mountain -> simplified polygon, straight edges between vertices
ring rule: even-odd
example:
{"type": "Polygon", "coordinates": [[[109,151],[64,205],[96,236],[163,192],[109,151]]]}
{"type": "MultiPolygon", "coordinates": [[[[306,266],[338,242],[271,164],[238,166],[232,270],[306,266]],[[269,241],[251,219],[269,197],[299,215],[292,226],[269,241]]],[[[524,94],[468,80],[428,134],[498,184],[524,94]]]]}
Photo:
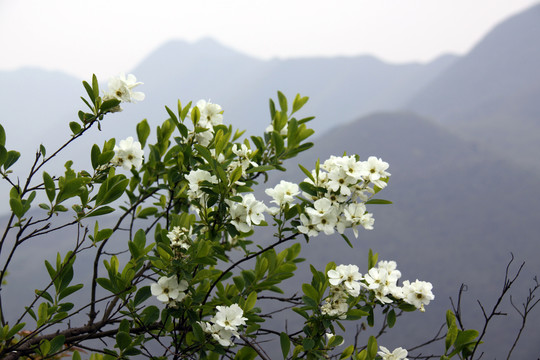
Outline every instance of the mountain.
{"type": "Polygon", "coordinates": [[[540,4],[499,24],[474,48],[465,56],[457,60],[414,97],[405,108],[409,109],[435,119],[463,137],[474,141],[504,157],[540,172],[540,108],[540,72],[538,66],[540,62],[540,48],[538,40],[540,36],[540,4]]]}
{"type": "MultiPolygon", "coordinates": [[[[339,236],[327,237],[323,235],[311,239],[307,245],[302,241],[303,251],[302,256],[308,260],[302,266],[303,282],[309,282],[311,277],[308,264],[313,264],[322,270],[330,260],[340,264],[356,264],[366,272],[368,248],[379,252],[379,259],[396,261],[403,275],[402,279],[431,281],[434,286],[435,301],[428,306],[425,313],[405,314],[398,322],[398,330],[392,332],[392,338],[384,338],[378,343],[407,347],[419,344],[435,333],[443,322],[445,310],[451,308],[449,297],[456,299],[461,283],[465,283],[469,289],[464,296],[463,305],[468,327],[481,328],[484,319],[476,302],[478,298],[486,307],[491,307],[500,293],[506,264],[513,252],[516,259],[513,269],[522,261],[526,261],[526,270],[513,290],[512,295],[516,303],[523,301],[534,274],[540,274],[540,264],[537,257],[540,252],[537,225],[540,208],[539,177],[456,136],[435,122],[411,113],[377,113],[336,128],[320,136],[314,148],[289,164],[287,173],[276,174],[273,183],[285,178],[300,182],[304,177],[295,163],[312,170],[317,158],[323,161],[333,154],[359,154],[362,160],[373,154],[390,163],[391,176],[388,188],[380,192],[376,197],[394,201],[390,206],[372,205],[367,208],[375,214],[375,230],[361,231],[358,239],[350,238],[355,247],[350,249],[339,236]]],[[[519,317],[506,298],[503,309],[511,315],[495,322],[488,332],[484,357],[502,359],[512,345],[508,336],[516,336],[519,325],[519,317]]],[[[531,359],[538,355],[539,348],[534,336],[540,329],[540,323],[529,323],[526,336],[518,346],[520,353],[514,355],[516,359],[531,359]]],[[[293,292],[300,290],[297,278],[291,286],[293,292]]],[[[437,354],[444,344],[427,349],[437,354]]],[[[289,319],[289,326],[294,323],[294,319],[289,319]]],[[[261,193],[262,200],[269,198],[261,193]]]]}
{"type": "Polygon", "coordinates": [[[226,121],[241,129],[246,129],[250,134],[264,130],[270,122],[268,111],[268,98],[275,98],[278,89],[293,99],[297,92],[310,97],[310,110],[318,118],[312,123],[317,131],[327,130],[336,124],[343,123],[375,110],[392,109],[398,108],[408,101],[411,95],[431,81],[455,60],[456,56],[446,55],[428,64],[388,64],[370,56],[327,58],[311,58],[262,61],[228,49],[209,38],[192,44],[181,41],[173,41],[164,45],[139,64],[133,72],[145,83],[144,87],[147,97],[138,107],[139,114],[150,119],[162,119],[166,114],[163,108],[164,103],[175,108],[177,99],[181,99],[183,103],[205,99],[218,103],[224,108],[226,121]]]}

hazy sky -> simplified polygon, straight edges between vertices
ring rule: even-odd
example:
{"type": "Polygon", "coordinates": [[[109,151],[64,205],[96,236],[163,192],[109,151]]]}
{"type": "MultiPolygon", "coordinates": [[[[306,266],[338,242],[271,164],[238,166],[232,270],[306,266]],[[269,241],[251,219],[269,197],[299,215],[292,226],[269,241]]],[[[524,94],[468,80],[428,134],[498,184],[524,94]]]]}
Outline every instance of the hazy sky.
{"type": "Polygon", "coordinates": [[[268,0],[157,0],[152,2],[145,0],[0,0],[0,70],[14,69],[23,66],[33,66],[64,71],[82,78],[88,78],[92,71],[103,77],[132,69],[150,52],[171,38],[194,41],[203,37],[212,37],[225,45],[259,58],[372,54],[390,62],[428,61],[445,52],[465,53],[496,24],[509,16],[536,4],[539,0],[268,0]]]}

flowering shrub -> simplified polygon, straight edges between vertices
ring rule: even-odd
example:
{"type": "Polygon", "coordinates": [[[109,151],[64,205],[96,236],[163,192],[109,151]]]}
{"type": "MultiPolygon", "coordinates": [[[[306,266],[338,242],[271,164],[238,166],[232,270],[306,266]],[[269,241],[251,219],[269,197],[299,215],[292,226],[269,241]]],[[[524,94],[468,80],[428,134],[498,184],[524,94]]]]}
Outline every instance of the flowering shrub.
{"type": "MultiPolygon", "coordinates": [[[[374,220],[368,206],[391,203],[374,197],[388,185],[390,165],[373,155],[364,160],[358,155],[335,157],[316,163],[313,171],[299,165],[307,178],[299,184],[283,181],[264,192],[272,198],[270,207],[254,195],[253,188],[272,171],[284,171],[283,162],[312,147],[307,140],[314,132],[306,126],[311,119],[294,117],[309,98],[296,95],[290,109],[288,100],[278,91],[278,107],[270,100],[271,123],[262,136],[245,137],[224,122],[224,112],[220,106],[204,100],[184,105],[179,101],[174,111],[166,106],[167,119],[155,131],[155,142],[149,142],[151,130],[146,119],[136,125],[137,140],[131,136],[118,142],[113,137],[90,149],[91,169],[74,170],[72,161],[66,163],[65,174],[50,175],[43,169],[58,153],[96,126],[100,129],[107,115],[122,110],[121,103],[142,101],[145,94],[133,90],[141,84],[133,75],[122,75],[109,81],[109,87],[101,96],[97,79],[83,83],[88,96],[82,99],[89,109],[78,113],[79,120],[69,124],[73,136],[58,150],[49,155],[42,145],[24,183],[15,182],[9,169],[19,158],[18,152],[5,150],[5,132],[0,126],[0,172],[12,186],[9,201],[12,213],[0,245],[13,254],[22,243],[60,229],[72,228],[74,248],[66,254],[59,254],[56,263],[44,262],[51,282],[36,290],[36,297],[15,314],[3,313],[0,301],[0,358],[50,358],[67,354],[79,360],[82,352],[92,352],[91,359],[124,359],[134,356],[156,359],[205,358],[270,359],[259,341],[262,336],[273,336],[285,359],[309,358],[404,359],[409,352],[401,348],[391,351],[377,344],[376,336],[365,337],[365,346],[350,345],[338,350],[344,339],[336,333],[343,321],[361,321],[371,328],[380,308],[385,327],[393,327],[398,312],[422,310],[434,299],[431,283],[403,281],[394,261],[377,261],[377,254],[369,253],[369,272],[361,274],[357,265],[328,264],[325,269],[312,268],[312,283],[302,285],[302,297],[286,297],[279,285],[295,273],[303,239],[338,232],[349,246],[348,231],[358,238],[360,229],[373,230],[374,220]],[[257,301],[270,295],[281,303],[294,305],[292,310],[305,320],[303,330],[295,333],[277,332],[265,326],[267,316],[257,301]],[[82,252],[94,256],[90,282],[74,284],[76,259],[82,252]],[[266,247],[251,239],[256,227],[275,225],[275,240],[266,247]],[[106,252],[112,240],[123,243],[128,256],[119,256],[106,252]],[[71,303],[68,298],[85,287],[89,298],[83,303],[71,303]],[[52,225],[56,214],[70,212],[75,220],[59,225],[52,225]],[[38,216],[28,214],[35,199],[43,199],[38,216]],[[112,227],[103,228],[98,219],[105,217],[117,219],[112,227]],[[244,253],[239,260],[230,255],[234,248],[244,253]],[[104,340],[97,348],[92,339],[104,340]],[[87,314],[82,323],[76,314],[87,314]],[[8,234],[13,239],[8,250],[8,234]]],[[[466,353],[476,346],[474,330],[458,330],[449,312],[445,358],[466,353]]],[[[0,281],[5,280],[12,256],[5,258],[0,281]]]]}

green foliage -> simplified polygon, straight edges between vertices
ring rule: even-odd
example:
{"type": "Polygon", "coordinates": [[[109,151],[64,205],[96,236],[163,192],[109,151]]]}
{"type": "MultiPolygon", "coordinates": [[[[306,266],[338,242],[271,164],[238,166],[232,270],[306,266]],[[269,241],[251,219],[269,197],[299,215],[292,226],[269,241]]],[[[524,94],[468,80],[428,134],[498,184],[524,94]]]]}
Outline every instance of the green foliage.
{"type": "MultiPolygon", "coordinates": [[[[381,303],[363,279],[362,286],[338,299],[335,278],[328,274],[340,268],[332,261],[322,272],[311,265],[312,281],[301,285],[301,294],[290,297],[282,291],[282,283],[294,276],[301,259],[301,245],[297,240],[310,237],[300,229],[308,217],[312,220],[320,219],[313,213],[315,201],[336,195],[349,196],[324,186],[322,180],[326,166],[317,161],[313,172],[299,165],[307,179],[298,185],[305,194],[288,189],[290,198],[271,211],[252,196],[254,187],[267,180],[270,172],[286,170],[283,162],[314,146],[309,140],[314,131],[306,126],[314,117],[295,118],[309,99],[297,94],[291,104],[282,92],[277,92],[277,104],[270,99],[271,128],[261,136],[243,137],[243,132],[223,124],[221,107],[212,104],[165,107],[166,119],[152,132],[149,120],[144,119],[136,125],[137,140],[124,143],[113,138],[103,141],[103,146],[93,145],[89,151],[91,169],[76,169],[72,161],[66,161],[64,174],[51,174],[41,169],[61,151],[96,125],[100,130],[105,116],[120,110],[120,105],[139,83],[130,77],[118,80],[122,86],[101,94],[95,74],[90,82],[83,81],[86,97],[81,98],[88,109],[78,112],[78,120],[68,123],[72,135],[63,147],[48,157],[44,146],[40,146],[36,161],[23,185],[10,179],[11,167],[21,155],[16,151],[5,149],[6,133],[0,125],[0,173],[10,184],[9,204],[13,215],[6,229],[14,235],[12,254],[25,242],[64,229],[73,231],[73,248],[63,256],[58,252],[55,261],[43,260],[51,281],[35,291],[35,298],[26,305],[18,321],[8,320],[0,305],[0,356],[56,358],[72,351],[72,359],[81,359],[79,346],[89,339],[103,339],[105,344],[102,353],[90,354],[90,359],[127,359],[135,355],[164,360],[174,354],[184,358],[218,359],[223,356],[238,359],[254,359],[265,354],[258,341],[261,334],[271,334],[279,342],[283,359],[321,359],[333,356],[342,359],[377,359],[378,343],[374,336],[363,338],[364,348],[351,345],[340,348],[344,336],[334,335],[348,321],[361,322],[363,327],[372,327],[380,309],[389,328],[397,322],[396,310],[415,311],[415,307],[395,295],[388,304],[381,303]],[[277,332],[264,327],[269,316],[261,302],[269,299],[285,304],[302,323],[296,332],[277,332]],[[273,243],[263,244],[256,239],[255,226],[271,226],[275,231],[273,243]],[[70,222],[57,226],[51,222],[60,213],[70,213],[70,222]],[[75,260],[89,256],[90,264],[84,277],[75,260]],[[47,201],[38,205],[44,213],[28,215],[35,197],[47,201]],[[90,300],[83,304],[67,302],[79,290],[90,300]],[[333,313],[324,310],[325,304],[340,303],[343,310],[333,313]],[[148,342],[163,347],[162,355],[149,353],[148,342]],[[86,315],[85,323],[76,324],[75,315],[86,315]],[[20,322],[27,316],[34,320],[32,324],[20,322]],[[85,283],[72,284],[74,277],[85,283]]],[[[457,330],[453,313],[447,315],[448,333],[445,340],[445,356],[467,356],[476,344],[477,332],[473,330],[457,330]]],[[[371,198],[389,182],[386,176],[379,182],[364,179],[358,186],[370,196],[361,204],[390,204],[390,201],[371,198]]],[[[377,266],[378,255],[369,250],[368,270],[377,266]]],[[[343,240],[352,248],[355,244],[343,233],[343,240]]],[[[361,225],[347,219],[347,227],[361,225]]],[[[354,204],[352,196],[344,206],[354,204]]],[[[8,272],[0,273],[0,283],[8,272]]]]}

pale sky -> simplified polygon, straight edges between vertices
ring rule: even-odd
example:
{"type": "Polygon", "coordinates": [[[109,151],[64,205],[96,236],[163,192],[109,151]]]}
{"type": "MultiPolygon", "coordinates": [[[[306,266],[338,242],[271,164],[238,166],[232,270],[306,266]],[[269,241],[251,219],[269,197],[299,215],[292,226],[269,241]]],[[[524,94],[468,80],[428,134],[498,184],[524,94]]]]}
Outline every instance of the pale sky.
{"type": "Polygon", "coordinates": [[[539,0],[270,0],[155,0],[0,0],[0,70],[9,70],[29,66],[62,71],[81,78],[88,78],[93,72],[102,77],[130,71],[152,51],[171,39],[195,41],[204,37],[210,37],[229,47],[261,59],[316,56],[357,55],[371,54],[389,62],[429,61],[443,53],[464,54],[500,21],[539,2],[539,0]]]}

